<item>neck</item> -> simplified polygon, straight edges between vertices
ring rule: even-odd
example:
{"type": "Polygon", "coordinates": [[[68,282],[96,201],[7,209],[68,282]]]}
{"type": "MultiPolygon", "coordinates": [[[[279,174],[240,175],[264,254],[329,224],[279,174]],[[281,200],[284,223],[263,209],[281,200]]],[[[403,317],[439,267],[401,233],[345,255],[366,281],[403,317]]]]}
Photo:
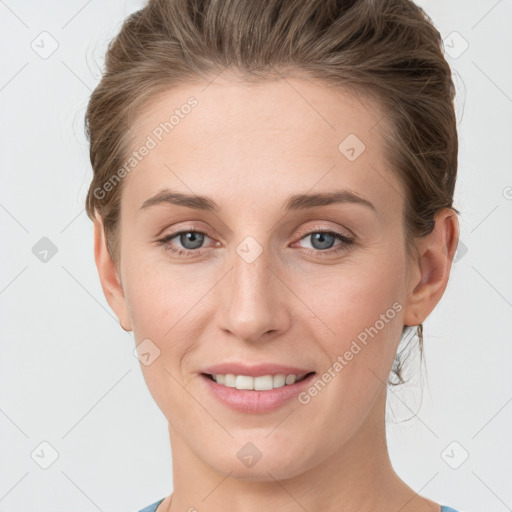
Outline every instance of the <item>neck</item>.
{"type": "MultiPolygon", "coordinates": [[[[326,512],[362,512],[378,510],[382,512],[439,512],[440,506],[418,495],[400,479],[393,469],[388,453],[384,420],[385,414],[386,392],[385,388],[371,411],[348,442],[324,460],[293,477],[277,480],[269,472],[259,480],[237,479],[217,471],[202,460],[186,445],[178,432],[169,426],[173,459],[174,491],[172,495],[172,510],[207,510],[211,512],[258,512],[263,509],[284,512],[295,512],[300,509],[307,510],[322,510],[326,512]]],[[[170,495],[159,508],[157,512],[170,512],[171,499],[170,495]]]]}

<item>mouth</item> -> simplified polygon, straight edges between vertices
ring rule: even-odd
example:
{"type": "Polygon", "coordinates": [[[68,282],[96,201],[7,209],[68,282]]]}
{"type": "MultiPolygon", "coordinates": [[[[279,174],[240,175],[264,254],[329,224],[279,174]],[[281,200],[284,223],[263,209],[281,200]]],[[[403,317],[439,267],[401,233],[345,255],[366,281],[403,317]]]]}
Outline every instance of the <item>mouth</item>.
{"type": "Polygon", "coordinates": [[[307,366],[296,366],[269,361],[249,364],[248,358],[244,361],[226,361],[207,367],[202,368],[198,374],[204,390],[208,395],[224,406],[239,412],[259,414],[270,413],[287,404],[310,386],[318,373],[311,370],[310,362],[307,366]]]}
{"type": "Polygon", "coordinates": [[[216,383],[222,386],[230,388],[235,388],[239,390],[266,391],[294,385],[317,373],[313,371],[312,372],[299,374],[283,374],[285,373],[263,375],[255,377],[247,375],[223,374],[214,374],[202,373],[203,376],[216,383]]]}
{"type": "Polygon", "coordinates": [[[311,385],[317,373],[313,371],[305,373],[302,369],[300,373],[269,373],[255,370],[252,372],[260,375],[253,376],[241,374],[201,373],[200,377],[205,386],[205,391],[223,405],[233,410],[246,414],[260,414],[269,413],[278,409],[288,403],[311,385]]]}

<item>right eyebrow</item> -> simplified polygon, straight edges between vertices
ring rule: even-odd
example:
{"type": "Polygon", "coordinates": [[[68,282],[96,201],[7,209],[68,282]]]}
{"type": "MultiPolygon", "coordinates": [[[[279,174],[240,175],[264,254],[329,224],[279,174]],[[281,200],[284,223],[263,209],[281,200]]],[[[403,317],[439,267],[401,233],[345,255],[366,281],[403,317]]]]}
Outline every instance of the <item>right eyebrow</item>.
{"type": "Polygon", "coordinates": [[[155,205],[164,203],[177,205],[199,210],[212,211],[218,211],[219,209],[218,205],[211,199],[204,196],[186,194],[168,189],[164,189],[145,201],[141,206],[140,209],[145,209],[155,205]]]}

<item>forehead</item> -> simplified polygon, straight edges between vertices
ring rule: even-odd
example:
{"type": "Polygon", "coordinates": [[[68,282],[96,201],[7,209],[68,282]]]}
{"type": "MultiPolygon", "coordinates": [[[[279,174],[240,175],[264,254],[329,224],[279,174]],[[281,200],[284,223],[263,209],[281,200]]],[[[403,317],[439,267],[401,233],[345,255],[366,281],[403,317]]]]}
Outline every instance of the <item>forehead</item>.
{"type": "Polygon", "coordinates": [[[288,78],[254,84],[219,76],[214,81],[183,84],[158,95],[142,109],[133,126],[130,152],[145,146],[150,147],[127,178],[125,194],[132,205],[140,205],[148,197],[164,187],[211,196],[215,190],[221,202],[241,193],[248,201],[259,197],[260,205],[268,189],[288,195],[313,189],[325,191],[335,187],[353,189],[386,209],[391,194],[395,206],[402,190],[396,176],[388,168],[381,134],[388,121],[379,104],[367,97],[311,80],[288,78]]]}

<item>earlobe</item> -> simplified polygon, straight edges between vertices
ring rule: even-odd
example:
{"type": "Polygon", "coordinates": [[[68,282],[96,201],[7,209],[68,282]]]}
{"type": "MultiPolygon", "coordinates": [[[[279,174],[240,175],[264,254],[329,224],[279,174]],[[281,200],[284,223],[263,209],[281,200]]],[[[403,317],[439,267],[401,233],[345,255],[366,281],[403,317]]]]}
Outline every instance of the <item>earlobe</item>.
{"type": "Polygon", "coordinates": [[[122,328],[126,331],[132,331],[126,300],[117,267],[108,249],[102,220],[100,215],[96,212],[96,217],[94,223],[94,256],[103,292],[108,303],[116,315],[122,328]]]}
{"type": "Polygon", "coordinates": [[[404,325],[418,325],[424,322],[440,300],[446,288],[451,268],[452,261],[456,250],[459,234],[459,227],[456,213],[448,208],[443,208],[435,215],[435,226],[430,234],[418,239],[418,257],[414,263],[414,269],[410,274],[409,291],[404,314],[404,325]]]}

